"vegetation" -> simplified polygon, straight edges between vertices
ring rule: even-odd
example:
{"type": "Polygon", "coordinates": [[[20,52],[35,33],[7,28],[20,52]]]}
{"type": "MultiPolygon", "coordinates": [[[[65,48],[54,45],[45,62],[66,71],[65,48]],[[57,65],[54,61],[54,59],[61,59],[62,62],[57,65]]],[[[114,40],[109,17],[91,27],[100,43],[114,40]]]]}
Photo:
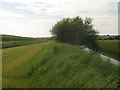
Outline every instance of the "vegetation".
{"type": "Polygon", "coordinates": [[[31,44],[39,43],[48,41],[49,40],[38,38],[32,38],[24,37],[9,35],[2,35],[2,42],[0,46],[0,48],[4,48],[2,49],[7,48],[13,47],[26,45],[31,44]]]}
{"type": "Polygon", "coordinates": [[[100,40],[120,40],[120,35],[99,35],[97,39],[100,40]]]}
{"type": "Polygon", "coordinates": [[[84,51],[78,46],[74,46],[67,44],[58,43],[54,42],[47,42],[45,43],[33,44],[24,46],[22,47],[17,47],[13,48],[3,49],[3,88],[53,88],[114,88],[118,87],[118,68],[109,62],[102,59],[100,56],[93,53],[88,53],[84,51]]]}
{"type": "Polygon", "coordinates": [[[47,41],[48,40],[33,40],[31,41],[25,41],[15,42],[8,44],[2,44],[2,49],[7,48],[13,47],[26,45],[31,44],[39,43],[47,41]]]}
{"type": "Polygon", "coordinates": [[[100,47],[100,52],[112,58],[116,58],[115,59],[119,60],[120,56],[120,55],[117,54],[119,54],[118,49],[118,43],[120,43],[120,41],[118,40],[98,40],[98,43],[100,47]]]}
{"type": "Polygon", "coordinates": [[[30,40],[34,40],[34,38],[24,37],[11,35],[2,35],[2,41],[17,41],[30,40]]]}
{"type": "Polygon", "coordinates": [[[94,50],[97,50],[98,48],[96,41],[98,31],[97,33],[93,27],[92,23],[92,19],[90,18],[85,18],[85,20],[83,20],[83,19],[79,17],[74,17],[76,18],[66,18],[58,22],[53,26],[51,32],[53,36],[58,41],[66,43],[74,44],[86,46],[94,50]]]}

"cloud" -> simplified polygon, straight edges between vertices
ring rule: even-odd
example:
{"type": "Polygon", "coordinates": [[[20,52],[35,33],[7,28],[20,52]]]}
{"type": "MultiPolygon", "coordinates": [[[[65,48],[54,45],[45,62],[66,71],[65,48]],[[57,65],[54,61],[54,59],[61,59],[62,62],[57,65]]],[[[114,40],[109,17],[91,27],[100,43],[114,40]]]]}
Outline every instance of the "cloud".
{"type": "MultiPolygon", "coordinates": [[[[114,8],[109,5],[105,5],[109,3],[104,1],[105,0],[103,0],[98,1],[96,0],[73,0],[75,1],[71,0],[50,0],[52,1],[48,0],[3,0],[10,3],[18,2],[24,4],[20,6],[15,7],[18,9],[21,9],[30,11],[36,13],[34,14],[39,14],[43,13],[44,10],[46,10],[45,14],[46,13],[48,15],[64,15],[75,12],[79,12],[81,9],[81,11],[85,10],[86,11],[90,10],[94,12],[97,10],[97,11],[104,12],[109,9],[110,9],[114,8]],[[103,1],[105,2],[103,4],[103,1]]],[[[109,1],[113,1],[111,0],[109,0],[109,1]]],[[[108,0],[106,0],[107,2],[108,0]]]]}
{"type": "Polygon", "coordinates": [[[22,18],[26,18],[24,17],[26,16],[15,13],[6,11],[0,10],[0,15],[1,19],[3,17],[8,17],[6,18],[11,17],[15,17],[13,18],[17,17],[22,18]]]}
{"type": "Polygon", "coordinates": [[[40,19],[22,19],[18,18],[12,19],[12,18],[10,19],[1,19],[0,22],[0,26],[1,24],[0,29],[0,33],[3,34],[9,34],[13,35],[26,36],[31,37],[29,36],[34,37],[44,37],[51,36],[49,32],[49,30],[54,23],[56,22],[55,20],[47,19],[48,20],[40,19]]]}
{"type": "MultiPolygon", "coordinates": [[[[61,17],[68,16],[73,16],[77,14],[84,14],[93,15],[93,14],[95,15],[102,14],[102,15],[107,13],[111,11],[117,10],[117,2],[111,2],[113,3],[107,2],[108,0],[105,1],[103,0],[98,1],[96,0],[69,0],[51,0],[51,3],[50,0],[3,0],[6,2],[13,3],[18,2],[22,4],[20,5],[15,7],[16,9],[21,10],[25,10],[33,12],[35,14],[42,15],[40,14],[44,15],[57,16],[63,16],[61,17]]],[[[113,1],[111,0],[109,0],[109,1],[113,1]]]]}
{"type": "Polygon", "coordinates": [[[118,34],[118,17],[116,16],[106,15],[102,15],[104,16],[97,16],[95,17],[93,22],[94,26],[100,33],[101,34],[118,34]]]}
{"type": "MultiPolygon", "coordinates": [[[[94,19],[93,23],[95,28],[99,31],[100,31],[100,34],[117,34],[118,32],[118,26],[117,19],[118,21],[117,14],[117,5],[118,1],[116,0],[99,0],[101,1],[95,0],[2,0],[2,2],[4,2],[8,4],[19,3],[20,3],[19,5],[14,7],[15,8],[11,8],[11,11],[6,11],[0,10],[0,17],[4,17],[2,16],[9,17],[16,17],[18,18],[7,19],[9,20],[3,19],[4,20],[0,21],[1,26],[2,25],[2,33],[13,33],[30,36],[50,36],[49,29],[55,24],[57,20],[61,20],[62,18],[69,17],[79,16],[84,18],[87,17],[91,17],[94,19]],[[14,9],[15,9],[18,11],[24,11],[24,12],[29,14],[30,15],[25,15],[22,12],[18,14],[14,9]],[[5,28],[6,24],[9,28],[9,31],[7,27],[6,26],[5,28]],[[24,16],[24,20],[23,18],[24,16]],[[5,23],[2,23],[3,22],[5,23]]],[[[1,4],[0,6],[1,8],[1,4]]]]}

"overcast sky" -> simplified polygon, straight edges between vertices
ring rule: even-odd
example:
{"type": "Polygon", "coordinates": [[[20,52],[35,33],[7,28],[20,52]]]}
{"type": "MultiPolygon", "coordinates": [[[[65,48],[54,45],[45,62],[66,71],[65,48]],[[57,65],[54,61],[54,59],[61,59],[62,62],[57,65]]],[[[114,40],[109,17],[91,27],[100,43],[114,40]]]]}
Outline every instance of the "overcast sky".
{"type": "Polygon", "coordinates": [[[94,28],[102,34],[117,34],[118,32],[118,1],[116,0],[73,0],[0,0],[0,34],[6,34],[23,36],[36,37],[42,37],[51,36],[50,32],[49,32],[52,27],[55,23],[63,18],[67,17],[71,17],[78,16],[85,18],[86,17],[92,17],[93,19],[94,28]]]}

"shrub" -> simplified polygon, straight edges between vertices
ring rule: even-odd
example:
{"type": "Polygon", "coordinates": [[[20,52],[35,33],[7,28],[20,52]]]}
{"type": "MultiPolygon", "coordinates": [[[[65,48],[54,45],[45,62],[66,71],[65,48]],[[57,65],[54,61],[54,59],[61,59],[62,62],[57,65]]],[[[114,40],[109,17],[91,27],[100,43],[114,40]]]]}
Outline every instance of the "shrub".
{"type": "Polygon", "coordinates": [[[58,41],[67,43],[80,45],[87,46],[89,48],[94,49],[92,50],[97,50],[98,48],[98,44],[97,46],[96,40],[98,32],[97,33],[93,27],[92,23],[92,19],[89,17],[88,17],[84,19],[83,19],[79,17],[74,17],[76,18],[66,18],[60,21],[59,21],[52,27],[51,32],[54,38],[58,41]]]}

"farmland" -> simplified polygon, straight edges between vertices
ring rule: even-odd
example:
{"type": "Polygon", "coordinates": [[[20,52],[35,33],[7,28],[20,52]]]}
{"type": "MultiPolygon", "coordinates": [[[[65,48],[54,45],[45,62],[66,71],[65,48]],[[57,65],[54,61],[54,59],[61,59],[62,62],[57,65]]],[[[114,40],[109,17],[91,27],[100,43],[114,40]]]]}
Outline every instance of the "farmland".
{"type": "Polygon", "coordinates": [[[118,68],[109,62],[108,61],[104,61],[99,55],[92,53],[88,53],[84,51],[78,46],[73,46],[68,44],[64,44],[50,41],[49,42],[41,43],[34,44],[17,47],[3,49],[3,87],[6,88],[114,88],[118,87],[118,68]]]}
{"type": "Polygon", "coordinates": [[[98,40],[98,43],[100,47],[100,52],[105,55],[110,56],[108,57],[114,58],[118,60],[119,60],[120,56],[120,55],[117,54],[119,54],[118,51],[118,43],[120,43],[119,40],[98,40]]]}
{"type": "Polygon", "coordinates": [[[13,47],[25,45],[37,43],[45,42],[48,40],[44,40],[39,38],[34,38],[24,37],[9,35],[2,35],[2,46],[0,46],[1,47],[4,49],[4,48],[8,48],[13,47]]]}
{"type": "Polygon", "coordinates": [[[1,37],[2,35],[2,41],[18,41],[29,40],[33,40],[35,38],[25,37],[18,36],[10,35],[6,35],[2,34],[1,37]]]}

